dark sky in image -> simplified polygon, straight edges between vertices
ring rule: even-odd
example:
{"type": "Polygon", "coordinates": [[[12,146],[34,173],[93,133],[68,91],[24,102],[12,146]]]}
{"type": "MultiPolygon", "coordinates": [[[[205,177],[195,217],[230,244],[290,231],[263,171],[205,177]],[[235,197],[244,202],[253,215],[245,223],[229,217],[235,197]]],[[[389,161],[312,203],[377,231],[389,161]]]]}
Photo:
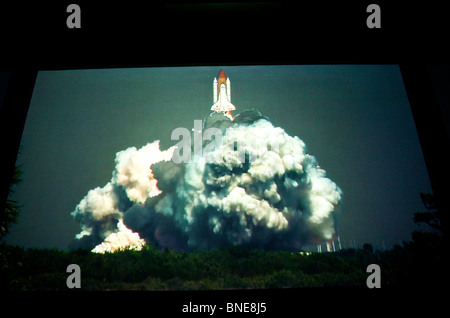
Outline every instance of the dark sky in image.
{"type": "Polygon", "coordinates": [[[161,149],[166,149],[177,142],[169,140],[172,130],[178,127],[192,128],[195,120],[208,116],[213,103],[212,82],[222,68],[231,80],[231,101],[236,107],[235,115],[247,108],[256,108],[276,126],[282,127],[291,136],[297,136],[306,143],[308,152],[316,158],[329,177],[343,190],[343,201],[337,217],[339,234],[345,246],[349,240],[355,240],[358,246],[368,241],[381,249],[383,240],[388,248],[410,238],[410,234],[416,227],[412,220],[414,212],[424,210],[418,192],[432,192],[422,153],[399,68],[394,65],[339,65],[311,66],[246,66],[155,68],[43,71],[39,71],[22,139],[22,149],[17,162],[24,166],[23,182],[16,188],[15,197],[23,206],[17,224],[12,226],[6,242],[27,247],[48,247],[67,248],[81,228],[70,214],[90,189],[104,186],[111,178],[116,153],[132,146],[139,148],[155,140],[161,140],[161,149]]]}

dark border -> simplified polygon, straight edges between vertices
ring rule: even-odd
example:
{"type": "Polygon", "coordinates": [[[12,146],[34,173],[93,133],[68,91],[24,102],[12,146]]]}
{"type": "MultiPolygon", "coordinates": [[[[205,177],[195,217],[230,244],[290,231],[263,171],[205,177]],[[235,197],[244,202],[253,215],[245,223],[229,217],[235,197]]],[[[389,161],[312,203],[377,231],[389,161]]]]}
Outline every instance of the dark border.
{"type": "MultiPolygon", "coordinates": [[[[245,2],[241,5],[209,6],[200,0],[187,6],[178,2],[147,4],[131,2],[116,4],[104,1],[74,1],[82,7],[82,29],[70,30],[65,27],[65,9],[70,1],[1,4],[0,11],[1,58],[0,70],[11,71],[7,89],[0,110],[0,145],[6,164],[0,173],[2,185],[1,204],[4,204],[38,70],[94,68],[183,66],[204,65],[331,64],[399,64],[419,136],[433,189],[443,210],[450,210],[446,201],[448,173],[448,139],[425,63],[447,61],[449,55],[445,12],[432,4],[414,5],[405,1],[352,1],[325,1],[295,5],[282,2],[245,2]],[[382,8],[382,30],[370,30],[365,27],[365,8],[372,2],[378,3],[382,8]],[[226,30],[229,38],[224,44],[220,38],[220,31],[226,30]]],[[[141,308],[144,315],[179,314],[181,305],[190,302],[218,304],[224,302],[267,302],[268,316],[287,314],[299,316],[315,313],[322,315],[341,313],[353,313],[357,316],[370,314],[381,315],[390,310],[401,310],[403,316],[431,305],[437,310],[444,304],[440,291],[394,290],[373,290],[356,288],[332,289],[317,289],[201,291],[191,292],[31,293],[12,293],[5,300],[21,300],[30,305],[19,308],[28,312],[38,311],[65,314],[108,313],[127,312],[141,308]]],[[[446,232],[448,233],[448,217],[444,215],[446,232]]]]}

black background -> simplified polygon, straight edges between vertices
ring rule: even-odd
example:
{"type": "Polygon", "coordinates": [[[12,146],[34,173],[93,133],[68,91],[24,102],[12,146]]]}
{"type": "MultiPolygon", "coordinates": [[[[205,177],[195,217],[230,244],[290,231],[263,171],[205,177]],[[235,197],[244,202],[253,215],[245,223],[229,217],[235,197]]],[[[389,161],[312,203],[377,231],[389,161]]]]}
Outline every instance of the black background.
{"type": "Polygon", "coordinates": [[[359,63],[442,62],[446,60],[449,50],[447,46],[448,26],[444,8],[436,1],[428,1],[424,4],[407,1],[351,1],[268,2],[236,1],[232,3],[219,3],[213,5],[199,1],[194,3],[169,1],[80,1],[16,1],[0,5],[1,69],[32,67],[40,69],[125,66],[178,65],[269,64],[310,63],[314,64],[333,63],[359,63]],[[366,26],[367,6],[375,2],[381,7],[381,29],[370,29],[366,26]],[[81,7],[81,29],[69,29],[66,24],[68,4],[76,2],[81,7]]]}
{"type": "MultiPolygon", "coordinates": [[[[17,1],[0,4],[0,71],[22,72],[22,76],[11,78],[17,85],[8,89],[2,108],[9,107],[8,116],[25,118],[28,105],[21,110],[10,106],[14,96],[21,95],[24,89],[34,81],[34,71],[50,69],[191,65],[296,64],[318,64],[389,63],[402,64],[402,74],[409,74],[409,81],[405,82],[422,145],[429,170],[434,166],[435,172],[429,174],[435,191],[445,193],[446,188],[439,186],[447,180],[445,165],[448,159],[443,154],[448,147],[448,138],[438,111],[436,99],[430,99],[434,92],[424,72],[423,64],[447,63],[449,53],[446,11],[438,1],[417,2],[405,1],[316,1],[293,3],[271,2],[238,2],[210,5],[200,1],[188,4],[184,2],[116,1],[79,1],[17,1]],[[366,25],[367,7],[371,2],[381,6],[381,29],[368,29],[366,25]],[[81,29],[70,29],[66,27],[67,7],[71,2],[81,6],[81,29]]],[[[358,316],[394,314],[434,314],[445,308],[445,290],[392,290],[383,288],[379,290],[359,289],[298,289],[253,291],[165,292],[53,293],[11,293],[1,302],[6,311],[10,299],[20,305],[9,308],[16,314],[27,313],[47,313],[60,316],[71,314],[110,314],[181,315],[182,304],[214,304],[225,307],[227,302],[266,302],[267,311],[264,316],[294,315],[299,317],[316,314],[321,316],[347,314],[358,316]]],[[[2,149],[15,149],[7,141],[12,131],[1,130],[2,149]]],[[[3,116],[1,124],[10,120],[3,116]]],[[[26,96],[20,103],[27,104],[26,96]]],[[[226,312],[217,312],[222,315],[229,316],[226,312]]],[[[20,126],[17,133],[20,142],[20,126]]]]}

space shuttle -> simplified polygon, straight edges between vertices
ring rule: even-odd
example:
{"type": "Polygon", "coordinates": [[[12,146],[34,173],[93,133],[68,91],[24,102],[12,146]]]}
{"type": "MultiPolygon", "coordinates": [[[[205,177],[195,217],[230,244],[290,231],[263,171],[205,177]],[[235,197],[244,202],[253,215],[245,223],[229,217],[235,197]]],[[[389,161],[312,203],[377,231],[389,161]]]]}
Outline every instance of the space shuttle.
{"type": "Polygon", "coordinates": [[[213,84],[213,101],[214,103],[210,109],[218,113],[222,112],[226,116],[232,120],[234,119],[231,112],[237,108],[231,103],[231,87],[230,80],[222,69],[219,74],[218,80],[214,77],[213,84]]]}

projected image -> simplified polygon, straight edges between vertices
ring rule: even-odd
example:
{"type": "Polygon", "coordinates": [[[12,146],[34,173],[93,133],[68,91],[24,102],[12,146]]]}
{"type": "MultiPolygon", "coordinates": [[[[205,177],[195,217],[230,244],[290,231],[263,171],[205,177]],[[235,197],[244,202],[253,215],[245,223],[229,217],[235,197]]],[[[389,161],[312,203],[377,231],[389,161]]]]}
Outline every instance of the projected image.
{"type": "MultiPolygon", "coordinates": [[[[15,198],[23,205],[18,220],[6,238],[8,244],[26,248],[90,251],[91,255],[103,254],[107,257],[122,253],[158,253],[181,261],[199,253],[219,253],[239,257],[268,259],[263,253],[280,253],[289,259],[286,264],[316,257],[342,253],[352,258],[358,251],[385,252],[411,239],[411,234],[417,227],[413,220],[414,213],[425,209],[419,193],[432,192],[399,68],[395,65],[311,66],[242,66],[72,70],[39,72],[24,131],[18,161],[23,170],[23,181],[16,189],[15,198]]],[[[276,265],[289,272],[285,285],[262,280],[249,287],[297,287],[306,286],[292,268],[276,265]]],[[[243,282],[233,285],[223,278],[206,288],[249,288],[243,282]]],[[[356,280],[337,283],[366,285],[366,267],[357,268],[356,280]]],[[[248,277],[224,268],[221,276],[248,277]]],[[[328,285],[316,277],[313,286],[328,285]]],[[[174,288],[184,289],[186,285],[181,284],[174,288]]],[[[153,276],[142,274],[141,279],[153,276]]]]}
{"type": "Polygon", "coordinates": [[[326,177],[325,171],[318,166],[317,160],[306,152],[305,145],[299,138],[290,136],[281,127],[276,127],[256,109],[244,110],[239,113],[231,102],[231,84],[223,69],[213,83],[213,103],[210,114],[208,107],[204,119],[195,123],[192,131],[185,128],[175,128],[170,137],[180,140],[174,147],[161,151],[157,140],[138,149],[132,147],[117,153],[112,180],[103,187],[92,189],[71,214],[81,223],[82,232],[76,236],[81,246],[99,244],[93,250],[98,252],[113,251],[123,248],[140,248],[145,240],[158,247],[179,250],[220,248],[233,245],[266,248],[301,249],[305,244],[331,240],[335,234],[333,213],[340,200],[342,192],[336,184],[326,177]],[[130,229],[139,234],[130,236],[130,229]]]}

